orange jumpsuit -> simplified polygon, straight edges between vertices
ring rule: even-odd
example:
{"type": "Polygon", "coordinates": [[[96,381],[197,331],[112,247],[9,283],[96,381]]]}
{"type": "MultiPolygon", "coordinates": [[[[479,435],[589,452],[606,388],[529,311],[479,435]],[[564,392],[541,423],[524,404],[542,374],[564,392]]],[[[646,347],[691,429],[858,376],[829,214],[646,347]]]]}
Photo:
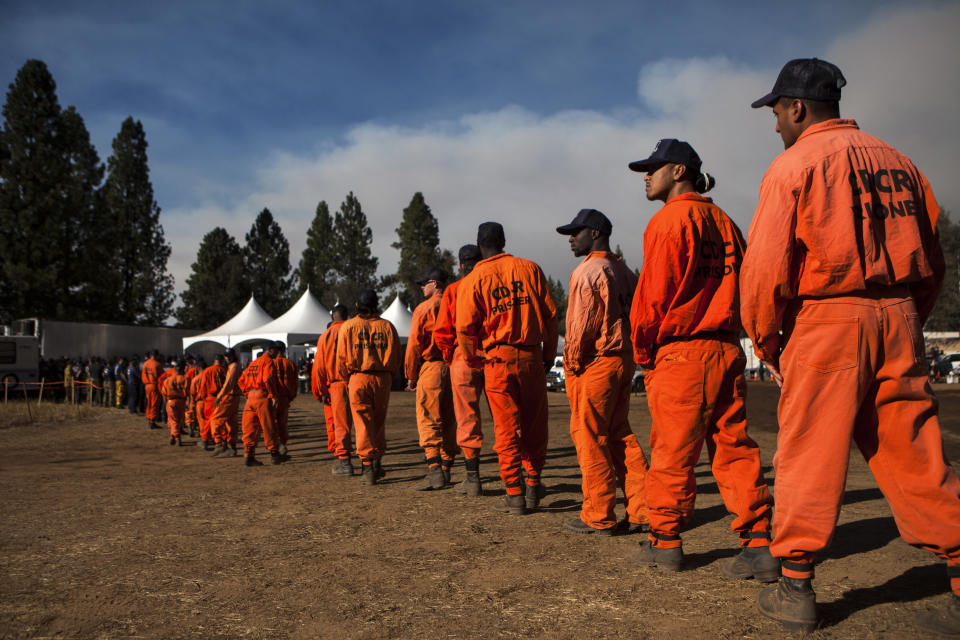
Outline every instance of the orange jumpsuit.
{"type": "Polygon", "coordinates": [[[238,426],[238,412],[240,392],[237,384],[241,373],[239,362],[229,363],[221,379],[219,373],[213,374],[219,377],[212,381],[205,380],[202,384],[202,389],[205,396],[205,402],[211,403],[210,395],[215,393],[212,402],[211,412],[210,425],[216,444],[222,444],[236,449],[238,426]],[[222,381],[218,388],[215,383],[217,379],[222,381]]]}
{"type": "Polygon", "coordinates": [[[783,575],[796,578],[812,577],[814,557],[830,543],[842,503],[851,441],[857,444],[888,501],[904,541],[945,558],[952,569],[951,589],[960,596],[960,481],[944,457],[935,397],[928,383],[922,327],[933,306],[945,271],[936,226],[939,209],[926,179],[906,157],[881,140],[860,131],[853,120],[833,119],[810,126],[771,166],[763,179],[741,276],[744,325],[762,359],[779,365],[783,380],[778,416],[780,425],[775,460],[777,505],[771,554],[781,559],[783,575]],[[785,343],[780,353],[780,329],[785,343]]]}
{"type": "Polygon", "coordinates": [[[194,381],[198,378],[201,371],[199,367],[195,365],[186,369],[184,374],[188,381],[188,391],[186,403],[186,421],[187,425],[198,425],[197,408],[194,400],[193,385],[194,381]]]}
{"type": "Polygon", "coordinates": [[[357,453],[364,466],[382,458],[386,448],[385,421],[393,375],[399,372],[402,359],[399,336],[392,323],[376,316],[357,316],[343,323],[337,335],[336,363],[339,376],[348,381],[349,401],[356,433],[357,453]]]}
{"type": "Polygon", "coordinates": [[[438,292],[417,306],[413,313],[405,358],[405,376],[416,388],[416,407],[420,446],[424,449],[427,464],[431,467],[438,466],[451,467],[458,450],[456,439],[457,424],[454,412],[449,366],[444,362],[440,348],[434,342],[433,335],[442,294],[438,292]]]}
{"type": "Polygon", "coordinates": [[[213,417],[216,409],[216,396],[223,384],[226,373],[226,368],[216,363],[203,370],[195,380],[197,387],[196,395],[198,406],[198,417],[200,417],[201,437],[205,442],[212,441],[218,444],[224,443],[225,437],[223,433],[219,438],[215,430],[213,417]]]}
{"type": "Polygon", "coordinates": [[[435,344],[442,352],[444,361],[449,365],[454,411],[457,422],[457,444],[463,451],[465,460],[476,459],[480,454],[483,438],[479,404],[484,385],[483,378],[483,360],[477,357],[473,362],[468,362],[464,352],[457,348],[456,323],[457,292],[462,280],[449,284],[444,290],[433,334],[435,344]]]}
{"type": "Polygon", "coordinates": [[[280,444],[287,444],[288,438],[288,422],[289,408],[292,401],[298,393],[298,374],[296,366],[292,361],[282,355],[278,355],[275,361],[281,385],[281,394],[275,398],[275,423],[277,438],[280,444]]]}
{"type": "Polygon", "coordinates": [[[279,445],[274,418],[274,402],[283,392],[276,362],[265,353],[249,364],[240,377],[239,384],[240,390],[245,394],[247,399],[242,414],[242,437],[245,455],[249,457],[254,455],[262,430],[266,447],[271,454],[278,452],[279,445]]]}
{"type": "Polygon", "coordinates": [[[727,509],[736,516],[730,527],[740,534],[742,546],[768,546],[772,499],[762,475],[758,446],[747,434],[745,403],[745,356],[740,345],[739,287],[737,279],[745,245],[739,229],[711,199],[692,192],[672,197],[648,224],[644,236],[644,263],[630,312],[635,363],[654,369],[646,375],[647,398],[652,419],[650,468],[645,482],[652,545],[662,548],[681,547],[680,528],[692,516],[696,494],[695,468],[705,441],[713,472],[727,509]]]}
{"type": "Polygon", "coordinates": [[[504,253],[477,262],[473,271],[463,279],[457,297],[456,326],[458,344],[468,361],[477,357],[477,343],[483,348],[485,389],[494,422],[495,442],[494,449],[498,454],[501,477],[508,495],[523,494],[521,468],[526,472],[528,485],[537,487],[545,460],[547,439],[546,370],[554,361],[558,336],[557,311],[542,270],[533,262],[504,253]]]}
{"type": "Polygon", "coordinates": [[[155,422],[160,418],[162,397],[158,386],[159,378],[163,372],[163,368],[160,362],[151,357],[146,360],[143,365],[141,371],[141,381],[144,385],[146,400],[146,417],[151,422],[155,422]]]}
{"type": "Polygon", "coordinates": [[[185,423],[185,409],[186,399],[189,387],[189,382],[185,375],[174,373],[164,375],[161,390],[162,395],[166,398],[167,420],[171,436],[179,438],[185,423]]]}
{"type": "Polygon", "coordinates": [[[590,253],[570,276],[564,351],[567,393],[571,409],[570,431],[580,465],[584,498],[580,516],[583,522],[597,529],[614,528],[617,523],[615,512],[617,485],[623,488],[629,522],[647,524],[645,489],[647,460],[628,422],[629,402],[635,368],[629,334],[629,303],[636,285],[636,277],[620,258],[609,252],[597,251],[590,253]]]}
{"type": "Polygon", "coordinates": [[[324,405],[324,415],[327,431],[328,450],[339,459],[349,459],[352,448],[350,434],[352,419],[346,380],[341,377],[337,369],[336,360],[338,332],[344,321],[336,321],[331,324],[318,340],[312,375],[312,385],[314,396],[319,400],[326,396],[330,399],[324,405]]]}

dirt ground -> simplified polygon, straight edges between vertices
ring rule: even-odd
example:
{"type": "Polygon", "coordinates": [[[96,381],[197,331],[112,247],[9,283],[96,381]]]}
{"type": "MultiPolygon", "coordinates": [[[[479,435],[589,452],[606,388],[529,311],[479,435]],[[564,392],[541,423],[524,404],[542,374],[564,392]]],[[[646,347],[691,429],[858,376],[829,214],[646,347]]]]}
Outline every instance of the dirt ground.
{"type": "MultiPolygon", "coordinates": [[[[291,461],[285,465],[244,468],[242,458],[214,460],[194,446],[168,447],[166,431],[148,431],[144,419],[116,409],[88,410],[74,420],[4,428],[0,464],[3,516],[0,527],[0,638],[763,638],[784,636],[779,626],[755,613],[758,583],[728,581],[719,574],[719,561],[735,554],[737,542],[704,456],[698,468],[697,518],[683,537],[689,570],[674,575],[632,565],[628,559],[642,538],[638,534],[603,538],[564,532],[560,523],[579,509],[579,471],[568,431],[569,412],[564,394],[550,394],[550,445],[544,479],[550,490],[541,510],[523,517],[495,512],[491,507],[501,488],[488,441],[482,458],[486,497],[469,499],[449,491],[415,492],[423,473],[414,420],[413,393],[395,392],[390,399],[386,477],[381,485],[362,488],[359,478],[332,477],[319,404],[311,396],[298,396],[291,411],[291,461]]],[[[915,638],[913,613],[944,601],[947,586],[944,569],[933,555],[911,548],[901,541],[888,509],[859,453],[853,454],[845,505],[833,545],[818,564],[815,585],[824,624],[812,638],[915,638]]],[[[758,441],[769,482],[776,435],[776,386],[751,382],[748,401],[751,432],[758,441]]],[[[960,388],[938,387],[948,457],[955,461],[960,453],[960,388]]],[[[643,395],[635,395],[631,415],[634,431],[648,443],[650,420],[643,395]]],[[[458,463],[453,480],[461,480],[464,468],[458,463]]]]}

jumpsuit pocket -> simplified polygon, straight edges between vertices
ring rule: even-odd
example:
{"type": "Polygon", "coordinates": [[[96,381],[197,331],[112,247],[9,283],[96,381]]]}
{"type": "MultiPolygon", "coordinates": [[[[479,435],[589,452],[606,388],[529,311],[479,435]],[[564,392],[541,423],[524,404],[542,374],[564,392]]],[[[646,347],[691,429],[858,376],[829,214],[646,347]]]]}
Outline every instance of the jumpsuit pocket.
{"type": "Polygon", "coordinates": [[[914,364],[925,370],[927,366],[925,348],[920,317],[917,313],[908,312],[903,314],[904,316],[905,324],[910,335],[913,352],[913,356],[914,364]]]}
{"type": "Polygon", "coordinates": [[[701,361],[673,360],[668,356],[656,363],[655,372],[655,380],[653,391],[658,394],[662,402],[668,405],[701,406],[704,404],[704,384],[705,364],[701,361]]]}
{"type": "Polygon", "coordinates": [[[805,319],[797,318],[791,339],[795,344],[798,364],[820,373],[831,373],[858,367],[860,342],[859,319],[855,318],[805,319]]]}

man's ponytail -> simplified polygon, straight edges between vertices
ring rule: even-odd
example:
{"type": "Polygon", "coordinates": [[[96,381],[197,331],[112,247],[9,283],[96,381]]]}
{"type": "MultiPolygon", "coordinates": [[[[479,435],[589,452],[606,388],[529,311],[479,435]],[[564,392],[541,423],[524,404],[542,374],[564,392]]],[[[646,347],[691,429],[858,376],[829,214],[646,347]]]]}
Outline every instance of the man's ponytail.
{"type": "Polygon", "coordinates": [[[714,177],[706,173],[699,173],[694,182],[694,188],[696,192],[702,194],[707,192],[716,186],[716,181],[714,177]]]}

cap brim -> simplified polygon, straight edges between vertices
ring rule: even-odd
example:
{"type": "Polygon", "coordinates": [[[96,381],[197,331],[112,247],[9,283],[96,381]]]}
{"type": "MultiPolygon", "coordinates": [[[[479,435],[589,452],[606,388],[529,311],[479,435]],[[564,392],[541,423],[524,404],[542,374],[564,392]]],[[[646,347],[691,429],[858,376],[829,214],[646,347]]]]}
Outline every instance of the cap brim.
{"type": "Polygon", "coordinates": [[[582,225],[569,224],[557,227],[556,230],[559,234],[568,235],[574,235],[585,227],[582,225]]]}
{"type": "Polygon", "coordinates": [[[652,168],[664,163],[664,161],[651,158],[647,158],[647,159],[635,161],[628,164],[628,166],[632,171],[639,172],[646,172],[652,168]]]}
{"type": "Polygon", "coordinates": [[[764,96],[758,99],[751,103],[751,108],[758,108],[770,106],[774,105],[781,96],[779,94],[771,92],[764,96]]]}

